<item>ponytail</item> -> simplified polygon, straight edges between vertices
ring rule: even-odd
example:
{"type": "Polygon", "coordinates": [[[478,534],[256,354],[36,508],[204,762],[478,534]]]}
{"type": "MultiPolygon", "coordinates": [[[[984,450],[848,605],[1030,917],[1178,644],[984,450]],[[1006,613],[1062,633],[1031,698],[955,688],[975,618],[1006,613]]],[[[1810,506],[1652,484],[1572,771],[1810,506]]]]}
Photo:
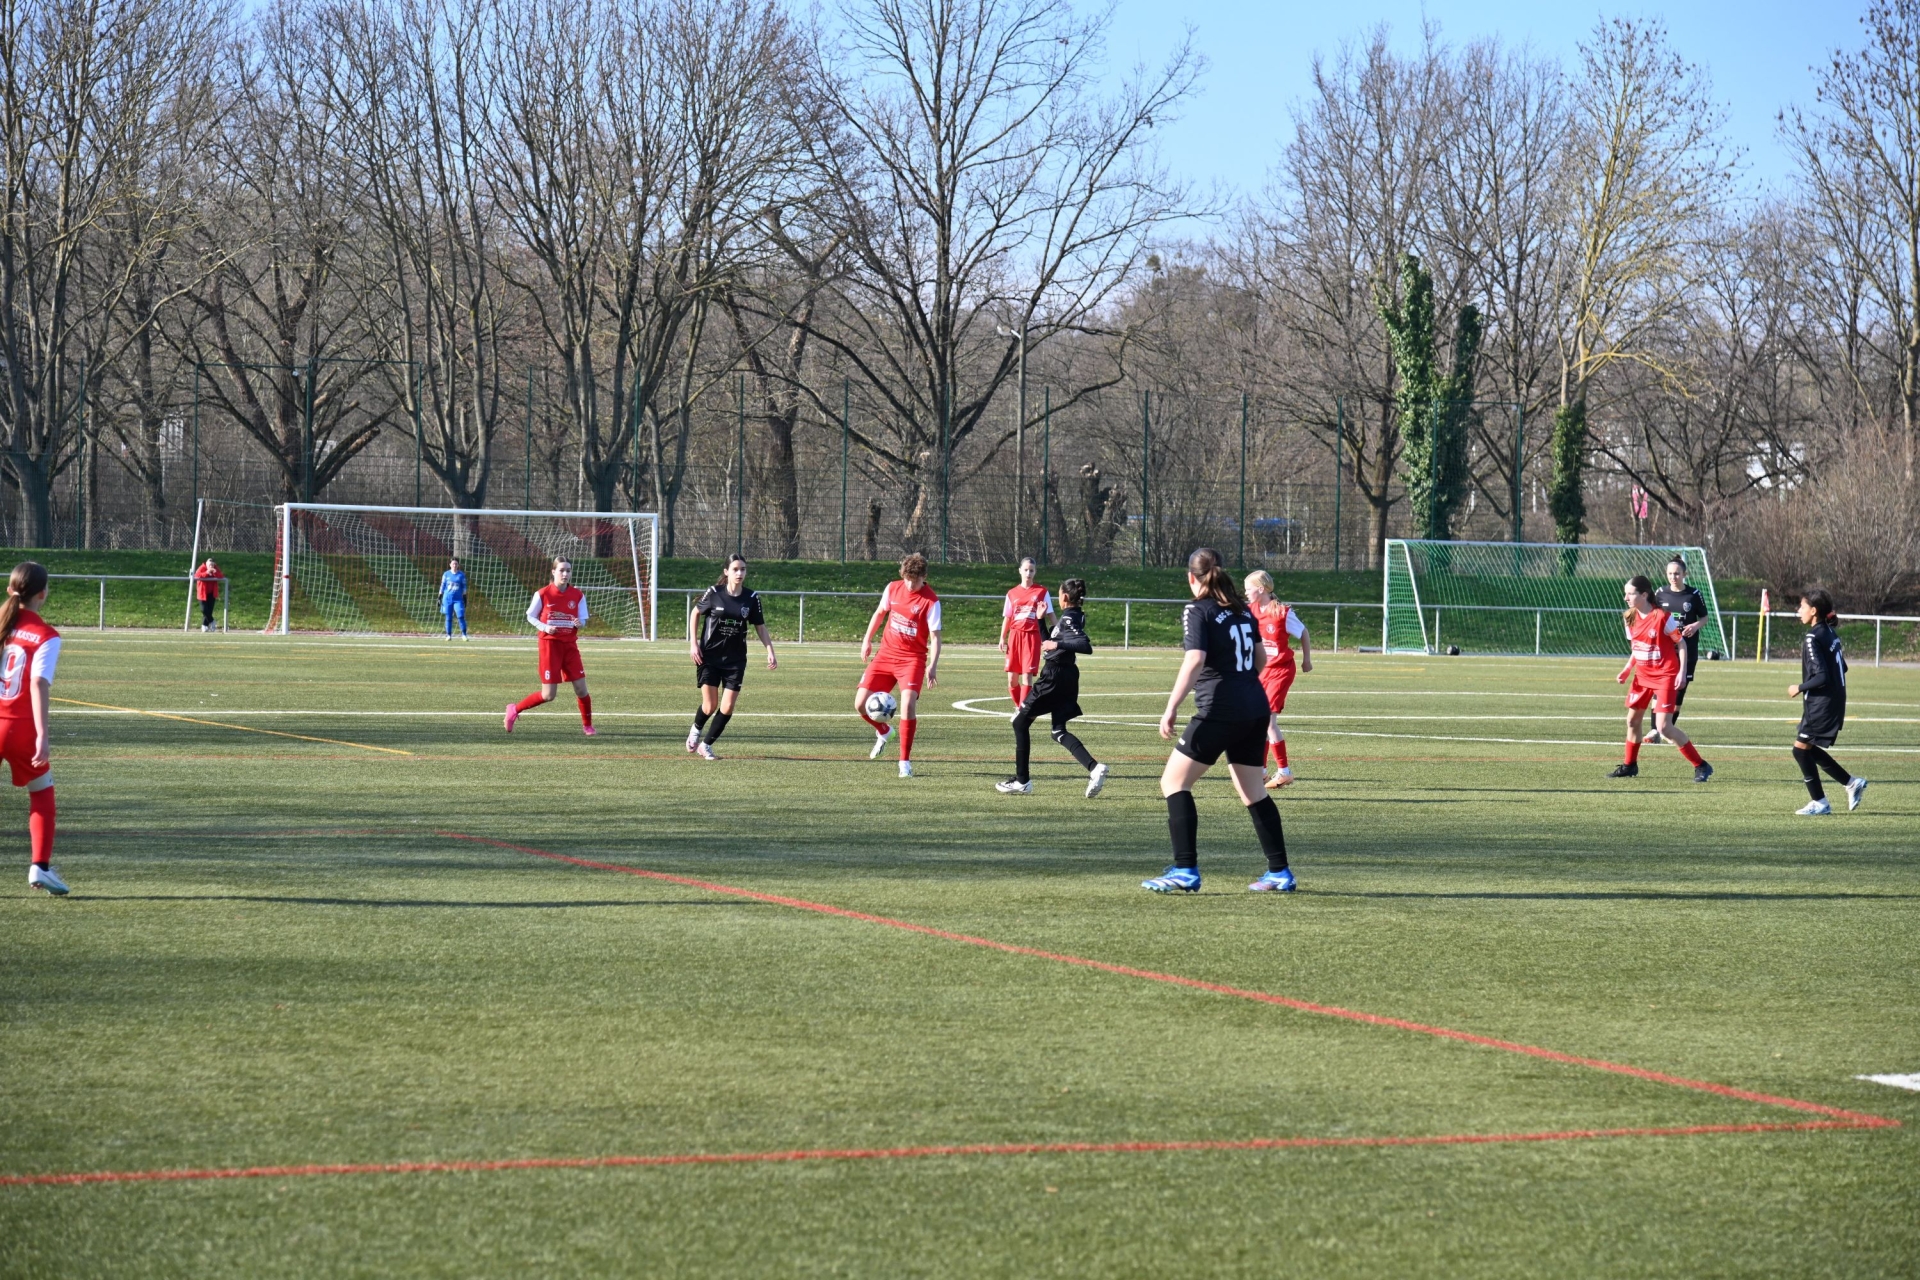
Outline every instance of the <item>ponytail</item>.
{"type": "Polygon", "coordinates": [[[1247,607],[1238,587],[1221,564],[1219,553],[1211,548],[1203,547],[1192,552],[1187,563],[1188,573],[1218,605],[1229,610],[1245,611],[1247,607]]]}
{"type": "Polygon", "coordinates": [[[10,575],[7,598],[0,605],[0,643],[4,643],[14,633],[20,614],[27,608],[27,602],[44,592],[48,586],[48,572],[44,566],[35,561],[24,561],[15,567],[10,575]]]}

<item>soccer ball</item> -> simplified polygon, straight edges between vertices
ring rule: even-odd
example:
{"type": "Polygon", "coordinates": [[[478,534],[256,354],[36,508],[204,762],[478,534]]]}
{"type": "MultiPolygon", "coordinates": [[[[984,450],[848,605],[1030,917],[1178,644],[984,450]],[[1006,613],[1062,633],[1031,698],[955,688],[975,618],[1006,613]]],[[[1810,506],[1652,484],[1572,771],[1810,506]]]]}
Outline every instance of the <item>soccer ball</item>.
{"type": "Polygon", "coordinates": [[[895,699],[891,693],[882,691],[871,693],[865,703],[865,710],[870,717],[880,720],[889,720],[896,714],[898,707],[895,699]]]}

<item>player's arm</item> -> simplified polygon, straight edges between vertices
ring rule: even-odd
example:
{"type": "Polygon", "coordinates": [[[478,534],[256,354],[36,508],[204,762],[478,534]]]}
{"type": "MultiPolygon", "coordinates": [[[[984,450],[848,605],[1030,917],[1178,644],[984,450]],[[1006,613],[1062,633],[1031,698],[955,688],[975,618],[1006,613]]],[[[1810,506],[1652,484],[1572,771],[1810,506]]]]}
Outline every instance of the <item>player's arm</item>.
{"type": "Polygon", "coordinates": [[[1299,668],[1303,674],[1311,672],[1312,668],[1310,635],[1309,630],[1296,611],[1289,609],[1287,623],[1287,632],[1289,636],[1299,641],[1301,657],[1299,668]]]}
{"type": "Polygon", "coordinates": [[[35,735],[33,755],[29,765],[36,769],[48,762],[50,757],[50,735],[49,716],[51,681],[45,678],[36,678],[31,682],[30,694],[35,735]]]}
{"type": "Polygon", "coordinates": [[[927,686],[930,690],[937,684],[937,670],[943,646],[941,626],[941,606],[937,600],[927,614],[930,637],[930,643],[926,679],[927,686]]]}
{"type": "Polygon", "coordinates": [[[526,614],[527,621],[538,631],[543,634],[549,634],[552,629],[541,620],[541,599],[539,594],[535,593],[532,598],[526,614]]]}
{"type": "Polygon", "coordinates": [[[1159,726],[1161,738],[1172,738],[1174,722],[1180,705],[1190,691],[1198,672],[1206,660],[1206,651],[1202,649],[1187,649],[1184,655],[1159,726]]]}
{"type": "Polygon", "coordinates": [[[880,602],[870,619],[863,637],[861,652],[862,663],[871,660],[873,635],[875,630],[890,611],[887,594],[883,592],[880,602]]]}
{"type": "Polygon", "coordinates": [[[1056,639],[1047,642],[1048,647],[1081,655],[1090,654],[1093,650],[1090,640],[1084,630],[1075,625],[1072,620],[1063,617],[1055,626],[1056,639]]]}
{"type": "Polygon", "coordinates": [[[767,666],[769,671],[777,669],[777,660],[772,636],[764,622],[756,622],[754,626],[759,638],[766,650],[767,666]]]}
{"type": "Polygon", "coordinates": [[[997,641],[997,646],[1002,653],[1007,653],[1009,649],[1009,640],[1008,636],[1011,625],[1013,612],[1013,603],[1010,593],[1003,603],[1003,611],[1002,622],[997,641]]]}

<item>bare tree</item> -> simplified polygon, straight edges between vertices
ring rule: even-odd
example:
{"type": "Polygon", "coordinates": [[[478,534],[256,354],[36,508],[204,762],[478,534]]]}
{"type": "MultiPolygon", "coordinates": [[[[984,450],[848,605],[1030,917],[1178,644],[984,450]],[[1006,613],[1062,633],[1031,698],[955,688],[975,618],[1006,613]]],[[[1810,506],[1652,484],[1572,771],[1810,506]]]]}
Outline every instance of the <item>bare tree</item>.
{"type": "MultiPolygon", "coordinates": [[[[1029,354],[1061,336],[1101,327],[1100,312],[1135,273],[1153,230],[1189,210],[1186,194],[1154,167],[1149,147],[1153,124],[1176,109],[1192,89],[1199,65],[1184,46],[1157,73],[1137,75],[1110,101],[1097,97],[1091,83],[1108,14],[1084,21],[1050,0],[856,0],[839,10],[837,25],[816,35],[812,65],[824,127],[805,130],[827,221],[844,238],[851,265],[832,315],[845,326],[813,325],[871,400],[859,441],[904,490],[905,542],[918,544],[936,522],[943,553],[949,540],[944,498],[952,489],[952,456],[983,424],[994,393],[1017,369],[1019,338],[1002,338],[996,329],[1024,335],[1029,354]]],[[[1065,389],[1067,399],[1120,378],[1117,362],[1087,385],[1065,389]]],[[[988,443],[989,452],[1015,435],[1016,424],[988,443]]]]}
{"type": "Polygon", "coordinates": [[[1915,474],[1915,441],[1920,432],[1920,0],[1875,0],[1864,17],[1867,46],[1856,54],[1835,53],[1820,80],[1814,113],[1792,112],[1787,134],[1798,150],[1809,213],[1843,274],[1859,281],[1864,307],[1846,323],[1851,370],[1862,371],[1867,361],[1853,359],[1869,353],[1894,372],[1896,399],[1884,412],[1869,391],[1867,401],[1889,428],[1896,414],[1904,478],[1912,484],[1915,474]]]}

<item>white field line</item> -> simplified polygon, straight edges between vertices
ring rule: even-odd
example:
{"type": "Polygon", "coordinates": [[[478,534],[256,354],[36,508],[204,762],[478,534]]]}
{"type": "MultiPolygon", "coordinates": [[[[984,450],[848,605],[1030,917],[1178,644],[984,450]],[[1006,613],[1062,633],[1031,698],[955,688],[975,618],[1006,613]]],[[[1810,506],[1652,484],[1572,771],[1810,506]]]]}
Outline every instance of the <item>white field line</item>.
{"type": "MultiPolygon", "coordinates": [[[[1587,746],[1619,747],[1619,739],[1593,740],[1540,739],[1485,736],[1405,734],[1344,730],[1312,729],[1301,731],[1301,736],[1330,736],[1417,741],[1484,743],[1514,745],[1587,746]]],[[[1088,716],[1080,718],[1083,723],[1154,729],[1158,729],[1158,721],[1088,716]]],[[[956,709],[978,715],[1002,718],[1006,712],[969,705],[974,702],[1009,700],[1003,697],[960,700],[952,704],[956,709]]],[[[1845,752],[1853,754],[1903,754],[1920,755],[1920,748],[1849,746],[1845,752]]],[[[1713,743],[1709,750],[1786,751],[1786,746],[1778,744],[1745,744],[1713,743]]]]}
{"type": "Polygon", "coordinates": [[[1920,1092],[1920,1073],[1908,1074],[1878,1074],[1856,1075],[1855,1079],[1868,1081],[1898,1088],[1920,1092]]]}

